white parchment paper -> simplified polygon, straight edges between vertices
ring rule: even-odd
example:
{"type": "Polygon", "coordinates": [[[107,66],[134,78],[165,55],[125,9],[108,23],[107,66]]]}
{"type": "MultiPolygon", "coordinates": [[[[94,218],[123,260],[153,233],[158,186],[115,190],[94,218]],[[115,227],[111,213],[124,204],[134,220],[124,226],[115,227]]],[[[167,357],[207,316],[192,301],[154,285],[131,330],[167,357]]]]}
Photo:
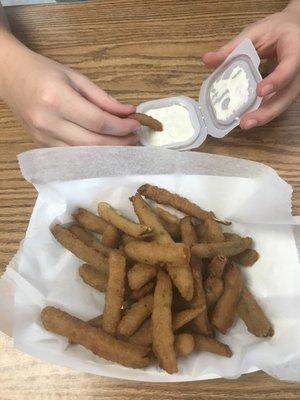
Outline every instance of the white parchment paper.
{"type": "Polygon", "coordinates": [[[83,147],[79,148],[49,149],[35,150],[20,155],[19,160],[23,176],[35,185],[39,193],[25,238],[20,245],[20,249],[0,281],[0,329],[13,337],[15,347],[43,360],[70,367],[78,370],[111,377],[149,381],[176,381],[197,380],[221,377],[234,378],[244,373],[262,369],[270,374],[282,379],[300,380],[300,270],[297,246],[299,229],[291,214],[291,187],[280,178],[274,170],[261,164],[244,160],[198,153],[179,153],[164,149],[83,147]],[[67,340],[44,330],[40,321],[40,311],[47,304],[55,305],[85,320],[95,317],[101,313],[104,299],[102,294],[83,283],[78,274],[80,260],[60,246],[51,235],[48,227],[56,221],[66,223],[72,220],[72,213],[78,205],[95,212],[98,201],[108,201],[126,215],[134,217],[128,197],[134,193],[138,186],[146,182],[162,186],[198,202],[203,208],[212,210],[221,218],[232,220],[234,225],[230,229],[242,235],[252,236],[261,257],[254,267],[242,269],[247,283],[274,324],[275,336],[269,339],[258,339],[248,333],[242,321],[238,321],[227,336],[220,338],[232,348],[234,355],[231,360],[207,353],[197,353],[179,362],[179,373],[170,376],[155,366],[139,370],[129,369],[98,358],[81,346],[68,344],[67,340]]]}

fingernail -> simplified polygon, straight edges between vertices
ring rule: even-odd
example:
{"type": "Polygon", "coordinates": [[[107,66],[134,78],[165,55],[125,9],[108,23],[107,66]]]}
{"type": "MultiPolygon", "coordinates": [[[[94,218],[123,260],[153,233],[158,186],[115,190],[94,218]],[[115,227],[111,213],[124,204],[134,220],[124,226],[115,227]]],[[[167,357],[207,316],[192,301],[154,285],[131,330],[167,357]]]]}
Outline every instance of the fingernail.
{"type": "Polygon", "coordinates": [[[274,91],[274,85],[272,84],[268,84],[261,88],[261,94],[262,96],[266,96],[270,94],[274,91]]]}
{"type": "Polygon", "coordinates": [[[245,122],[244,129],[250,129],[256,126],[257,124],[257,120],[253,119],[249,119],[249,120],[245,122]]]}

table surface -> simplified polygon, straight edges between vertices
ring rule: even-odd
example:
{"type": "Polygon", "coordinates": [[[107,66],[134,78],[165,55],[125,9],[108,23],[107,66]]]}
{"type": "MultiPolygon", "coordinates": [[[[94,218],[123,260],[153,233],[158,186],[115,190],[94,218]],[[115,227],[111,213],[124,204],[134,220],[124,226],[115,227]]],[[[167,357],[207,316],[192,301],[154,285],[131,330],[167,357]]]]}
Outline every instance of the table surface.
{"type": "MultiPolygon", "coordinates": [[[[179,94],[197,98],[200,84],[210,71],[200,62],[200,55],[206,51],[216,48],[236,34],[246,25],[266,15],[281,10],[287,2],[280,0],[217,0],[163,0],[103,0],[88,2],[51,5],[13,7],[8,10],[9,19],[14,32],[31,49],[64,63],[84,73],[100,86],[121,100],[137,104],[141,101],[179,94]]],[[[11,339],[0,333],[0,400],[21,399],[75,399],[79,398],[126,399],[224,399],[283,399],[300,399],[300,385],[277,381],[260,372],[244,376],[234,381],[219,380],[173,384],[161,384],[141,383],[102,378],[43,363],[13,349],[11,339]]],[[[300,213],[300,103],[298,102],[282,115],[267,126],[255,129],[247,133],[236,130],[222,140],[208,138],[200,151],[244,158],[262,162],[276,169],[294,188],[293,209],[295,214],[300,213]]],[[[17,154],[35,146],[4,104],[0,103],[0,265],[0,275],[15,252],[24,235],[36,196],[35,190],[23,179],[18,169],[17,154]]]]}

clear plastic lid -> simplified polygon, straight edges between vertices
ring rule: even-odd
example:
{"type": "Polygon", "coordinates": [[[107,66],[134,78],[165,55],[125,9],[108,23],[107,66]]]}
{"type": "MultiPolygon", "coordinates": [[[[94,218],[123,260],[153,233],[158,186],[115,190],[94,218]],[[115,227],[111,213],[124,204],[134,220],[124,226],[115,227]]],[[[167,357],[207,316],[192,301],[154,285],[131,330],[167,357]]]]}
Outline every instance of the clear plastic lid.
{"type": "Polygon", "coordinates": [[[227,58],[203,83],[200,90],[199,99],[199,106],[201,114],[204,119],[208,134],[214,137],[222,138],[235,127],[239,125],[240,117],[247,112],[257,109],[260,104],[262,99],[256,95],[256,89],[257,85],[262,79],[258,69],[260,61],[259,57],[252,43],[249,39],[245,39],[227,58]]]}

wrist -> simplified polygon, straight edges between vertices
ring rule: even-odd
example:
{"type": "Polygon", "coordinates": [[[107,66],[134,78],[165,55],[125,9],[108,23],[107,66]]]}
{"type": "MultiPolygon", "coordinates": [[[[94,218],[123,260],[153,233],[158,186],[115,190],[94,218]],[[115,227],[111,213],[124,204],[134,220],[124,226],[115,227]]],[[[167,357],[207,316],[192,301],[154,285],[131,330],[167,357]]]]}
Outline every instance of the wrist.
{"type": "Polygon", "coordinates": [[[297,15],[300,19],[300,1],[298,0],[291,0],[287,6],[286,5],[285,11],[287,11],[293,15],[295,17],[297,17],[297,15]]]}
{"type": "Polygon", "coordinates": [[[3,98],[4,96],[5,87],[9,87],[10,81],[13,79],[12,74],[12,65],[13,61],[17,58],[17,50],[23,45],[8,31],[4,30],[0,30],[0,97],[3,98]]]}

